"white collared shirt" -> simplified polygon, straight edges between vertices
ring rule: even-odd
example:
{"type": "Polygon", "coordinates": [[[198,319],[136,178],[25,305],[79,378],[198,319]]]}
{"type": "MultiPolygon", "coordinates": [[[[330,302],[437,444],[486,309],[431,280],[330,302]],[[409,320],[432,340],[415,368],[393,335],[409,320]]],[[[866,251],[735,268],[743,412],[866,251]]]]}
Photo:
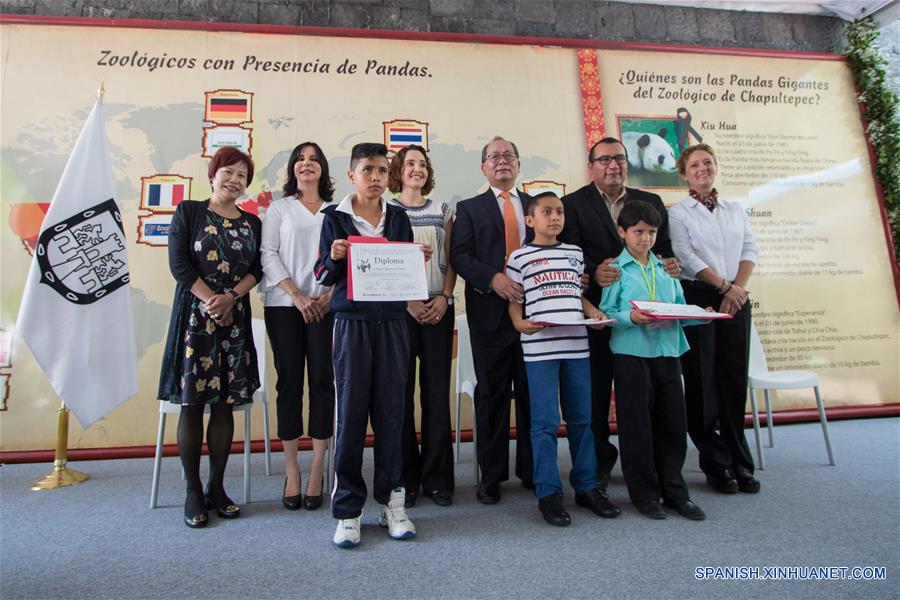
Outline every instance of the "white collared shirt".
{"type": "MultiPolygon", "coordinates": [[[[524,213],[521,200],[519,198],[517,190],[514,186],[509,192],[511,202],[515,210],[518,224],[519,240],[520,245],[524,244],[526,229],[524,218],[524,213]]],[[[501,218],[503,214],[504,199],[500,195],[503,190],[492,186],[490,187],[497,201],[500,210],[501,218]]]]}
{"type": "Polygon", "coordinates": [[[376,237],[382,237],[384,229],[386,214],[386,201],[382,198],[379,199],[381,210],[381,217],[377,226],[373,227],[369,222],[355,214],[351,203],[356,196],[355,192],[346,196],[337,207],[336,210],[351,215],[355,225],[361,236],[376,237]]]}
{"type": "Polygon", "coordinates": [[[758,247],[754,240],[748,217],[740,203],[719,198],[715,209],[712,213],[705,205],[688,196],[668,210],[669,228],[673,251],[682,268],[681,279],[696,280],[696,273],[708,268],[727,280],[732,281],[737,275],[741,261],[758,262],[758,247]]]}

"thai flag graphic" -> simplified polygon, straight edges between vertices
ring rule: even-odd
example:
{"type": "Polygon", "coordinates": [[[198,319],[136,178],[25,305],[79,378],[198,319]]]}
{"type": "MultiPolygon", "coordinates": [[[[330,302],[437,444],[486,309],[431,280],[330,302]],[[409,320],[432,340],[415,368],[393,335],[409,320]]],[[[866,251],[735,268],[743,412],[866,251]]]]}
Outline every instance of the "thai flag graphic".
{"type": "Polygon", "coordinates": [[[412,120],[402,120],[398,119],[396,120],[383,122],[384,132],[384,142],[390,152],[396,152],[412,144],[422,146],[427,152],[428,148],[428,123],[412,120]]]}

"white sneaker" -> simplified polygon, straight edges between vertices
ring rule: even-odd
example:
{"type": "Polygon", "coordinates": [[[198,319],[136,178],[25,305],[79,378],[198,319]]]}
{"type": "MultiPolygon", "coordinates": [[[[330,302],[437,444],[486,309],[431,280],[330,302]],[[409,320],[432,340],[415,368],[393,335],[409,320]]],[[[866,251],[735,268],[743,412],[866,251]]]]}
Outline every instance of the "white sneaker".
{"type": "Polygon", "coordinates": [[[382,505],[379,520],[379,524],[383,527],[387,527],[390,537],[400,540],[413,538],[416,534],[416,529],[413,523],[408,518],[405,507],[405,490],[401,487],[393,490],[390,495],[389,501],[387,505],[382,505]]]}
{"type": "Polygon", "coordinates": [[[339,547],[344,548],[352,548],[359,545],[361,537],[360,530],[361,516],[349,519],[343,519],[339,520],[333,539],[333,543],[339,547]]]}

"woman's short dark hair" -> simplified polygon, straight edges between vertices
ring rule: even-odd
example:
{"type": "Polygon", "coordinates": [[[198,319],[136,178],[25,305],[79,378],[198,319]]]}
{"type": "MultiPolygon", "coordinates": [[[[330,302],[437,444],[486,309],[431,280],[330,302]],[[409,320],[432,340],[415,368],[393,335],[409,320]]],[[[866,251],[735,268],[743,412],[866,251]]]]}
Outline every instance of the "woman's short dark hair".
{"type": "Polygon", "coordinates": [[[208,174],[210,181],[214,179],[216,173],[220,168],[230,166],[241,162],[245,163],[247,170],[247,186],[251,185],[254,174],[254,165],[250,156],[235,147],[230,146],[226,146],[220,148],[213,156],[209,163],[208,174]]]}
{"type": "Polygon", "coordinates": [[[285,196],[293,196],[299,191],[296,176],[294,172],[294,168],[303,149],[307,147],[312,147],[315,151],[321,170],[321,175],[318,185],[318,192],[320,197],[327,202],[332,201],[334,192],[334,183],[330,176],[329,168],[327,160],[319,145],[312,141],[307,141],[297,145],[292,151],[287,166],[287,180],[283,187],[283,192],[285,196]]]}
{"type": "Polygon", "coordinates": [[[659,228],[661,224],[662,218],[658,210],[652,205],[644,200],[632,199],[626,203],[621,210],[616,223],[625,231],[642,221],[653,227],[659,228]]]}
{"type": "Polygon", "coordinates": [[[424,156],[426,164],[427,176],[426,181],[421,190],[422,194],[426,196],[434,189],[435,183],[433,166],[427,152],[422,146],[411,144],[398,151],[393,157],[390,163],[388,187],[391,192],[398,193],[402,191],[402,178],[403,166],[407,153],[411,150],[415,150],[419,152],[424,156]]]}

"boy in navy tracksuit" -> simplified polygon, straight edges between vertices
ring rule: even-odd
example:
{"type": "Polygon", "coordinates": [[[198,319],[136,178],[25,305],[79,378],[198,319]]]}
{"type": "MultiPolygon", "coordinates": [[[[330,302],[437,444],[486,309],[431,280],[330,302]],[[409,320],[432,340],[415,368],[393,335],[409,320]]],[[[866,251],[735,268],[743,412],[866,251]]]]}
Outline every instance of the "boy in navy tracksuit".
{"type": "Polygon", "coordinates": [[[330,307],[334,314],[333,361],[336,387],[337,421],[335,444],[335,489],[332,495],[332,513],[339,522],[333,541],[340,547],[354,547],[360,542],[360,520],[367,492],[362,473],[362,456],[369,417],[375,434],[373,496],[381,505],[379,524],[388,527],[391,538],[402,539],[413,537],[416,531],[404,508],[401,435],[402,431],[409,347],[406,320],[406,302],[359,302],[347,298],[347,236],[383,237],[396,242],[413,242],[413,230],[404,209],[387,204],[381,196],[388,183],[387,150],[383,144],[361,143],[352,148],[349,177],[356,190],[337,205],[325,208],[315,275],[320,284],[334,286],[330,307]]]}

